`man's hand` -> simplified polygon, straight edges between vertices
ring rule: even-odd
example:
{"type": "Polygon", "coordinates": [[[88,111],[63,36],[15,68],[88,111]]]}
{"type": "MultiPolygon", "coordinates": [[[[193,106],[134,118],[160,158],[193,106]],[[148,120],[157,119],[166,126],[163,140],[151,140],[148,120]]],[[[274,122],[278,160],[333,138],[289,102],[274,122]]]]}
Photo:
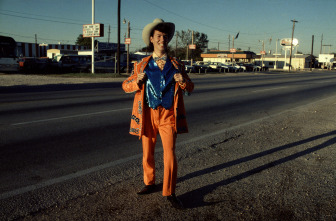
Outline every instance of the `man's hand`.
{"type": "Polygon", "coordinates": [[[137,84],[139,85],[143,83],[146,78],[146,74],[144,73],[139,73],[137,76],[137,84]]]}
{"type": "Polygon", "coordinates": [[[177,72],[174,76],[175,81],[179,83],[184,83],[185,81],[185,80],[182,75],[183,74],[178,73],[177,72]]]}

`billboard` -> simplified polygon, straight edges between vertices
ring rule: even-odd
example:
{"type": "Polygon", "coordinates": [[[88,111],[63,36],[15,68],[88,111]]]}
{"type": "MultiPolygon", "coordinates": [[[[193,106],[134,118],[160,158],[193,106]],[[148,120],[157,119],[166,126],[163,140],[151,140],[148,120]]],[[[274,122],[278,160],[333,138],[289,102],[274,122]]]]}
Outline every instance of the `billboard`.
{"type": "MultiPolygon", "coordinates": [[[[292,39],[290,38],[284,38],[280,40],[280,45],[285,47],[289,46],[290,48],[292,39]]],[[[297,46],[299,42],[298,39],[294,38],[293,39],[293,44],[291,45],[296,46],[297,46]]]]}

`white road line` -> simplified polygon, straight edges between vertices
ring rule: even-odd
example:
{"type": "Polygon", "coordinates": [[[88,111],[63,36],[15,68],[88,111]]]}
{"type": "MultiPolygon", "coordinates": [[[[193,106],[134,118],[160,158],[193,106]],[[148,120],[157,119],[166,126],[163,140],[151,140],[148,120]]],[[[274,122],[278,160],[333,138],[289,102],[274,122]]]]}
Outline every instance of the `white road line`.
{"type": "MultiPolygon", "coordinates": [[[[26,193],[35,190],[39,189],[76,178],[78,178],[91,173],[97,172],[101,170],[116,166],[123,163],[126,163],[133,160],[142,158],[142,154],[138,154],[132,156],[111,162],[84,170],[71,174],[56,178],[45,181],[37,184],[24,187],[20,188],[0,194],[0,200],[6,199],[12,197],[26,193]]],[[[216,131],[212,133],[202,135],[185,141],[179,142],[175,145],[178,146],[184,145],[190,143],[191,143],[217,135],[222,134],[229,131],[237,129],[241,127],[245,126],[278,116],[291,111],[295,110],[314,104],[322,102],[329,99],[335,99],[335,97],[333,96],[321,100],[300,106],[278,113],[247,122],[242,124],[216,131]]],[[[162,149],[158,150],[154,152],[162,152],[162,149]]]]}
{"type": "Polygon", "coordinates": [[[85,170],[79,171],[73,174],[69,174],[64,176],[48,180],[37,184],[24,187],[3,193],[0,196],[0,200],[1,200],[12,197],[32,191],[59,183],[65,182],[65,181],[84,176],[89,174],[95,172],[115,166],[132,160],[138,159],[142,157],[142,153],[137,155],[132,156],[122,159],[118,160],[105,164],[90,168],[85,170]]]}
{"type": "Polygon", "coordinates": [[[266,91],[275,90],[281,89],[288,88],[288,86],[283,86],[285,87],[281,87],[266,89],[264,89],[252,91],[253,93],[257,93],[266,91]]]}
{"type": "Polygon", "coordinates": [[[88,116],[103,114],[113,112],[127,110],[133,109],[131,108],[122,108],[124,109],[120,109],[105,111],[97,112],[84,114],[74,115],[62,117],[55,118],[51,118],[39,120],[23,122],[15,123],[11,124],[11,126],[15,126],[29,124],[44,122],[51,121],[66,119],[79,117],[88,116]]]}

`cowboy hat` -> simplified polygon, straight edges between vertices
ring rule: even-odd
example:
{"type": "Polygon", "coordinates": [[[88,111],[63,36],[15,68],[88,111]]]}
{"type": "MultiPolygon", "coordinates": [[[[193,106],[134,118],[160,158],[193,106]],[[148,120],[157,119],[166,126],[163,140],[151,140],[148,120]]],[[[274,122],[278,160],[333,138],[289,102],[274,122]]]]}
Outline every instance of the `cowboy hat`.
{"type": "Polygon", "coordinates": [[[174,23],[166,22],[165,22],[161,19],[157,18],[151,23],[146,25],[143,30],[142,35],[143,40],[146,45],[149,46],[150,44],[150,35],[153,30],[157,25],[162,24],[167,25],[167,26],[169,30],[167,34],[168,36],[168,43],[170,42],[174,35],[175,30],[175,26],[174,23]]]}

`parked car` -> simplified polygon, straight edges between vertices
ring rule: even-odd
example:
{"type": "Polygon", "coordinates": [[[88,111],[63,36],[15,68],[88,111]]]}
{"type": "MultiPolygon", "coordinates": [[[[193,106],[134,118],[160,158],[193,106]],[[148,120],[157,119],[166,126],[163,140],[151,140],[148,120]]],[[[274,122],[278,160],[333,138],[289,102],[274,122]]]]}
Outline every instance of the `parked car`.
{"type": "Polygon", "coordinates": [[[209,65],[212,69],[219,70],[221,69],[222,64],[219,62],[211,62],[209,65]]]}
{"type": "Polygon", "coordinates": [[[245,67],[247,72],[254,71],[254,65],[253,64],[245,63],[241,63],[240,65],[245,67]]]}
{"type": "Polygon", "coordinates": [[[27,57],[23,57],[19,59],[19,70],[25,72],[25,73],[34,72],[38,72],[45,71],[49,70],[49,69],[51,65],[51,60],[48,58],[43,58],[27,57]]]}
{"type": "Polygon", "coordinates": [[[89,72],[89,70],[91,67],[91,56],[89,55],[63,55],[59,61],[58,64],[59,69],[62,71],[69,72],[67,71],[74,72],[89,72]]]}
{"type": "MultiPolygon", "coordinates": [[[[115,71],[116,65],[115,60],[114,58],[102,59],[98,59],[100,58],[96,59],[95,60],[95,72],[106,73],[111,73],[115,71]]],[[[120,72],[127,72],[127,62],[120,62],[120,72]]],[[[129,62],[129,73],[131,73],[133,69],[134,65],[132,62],[129,62]]],[[[90,69],[91,71],[91,66],[90,69]]]]}
{"type": "Polygon", "coordinates": [[[226,63],[224,64],[223,62],[222,67],[224,67],[228,68],[228,72],[234,72],[235,73],[240,71],[240,69],[235,66],[234,66],[230,63],[226,63]]]}
{"type": "Polygon", "coordinates": [[[197,61],[194,66],[194,70],[196,73],[200,73],[205,72],[203,73],[209,72],[214,70],[208,65],[211,63],[201,61],[197,61]]]}
{"type": "Polygon", "coordinates": [[[194,69],[195,68],[191,65],[191,61],[187,60],[182,60],[182,62],[183,62],[185,66],[185,70],[187,73],[194,72],[195,72],[194,69]]]}

